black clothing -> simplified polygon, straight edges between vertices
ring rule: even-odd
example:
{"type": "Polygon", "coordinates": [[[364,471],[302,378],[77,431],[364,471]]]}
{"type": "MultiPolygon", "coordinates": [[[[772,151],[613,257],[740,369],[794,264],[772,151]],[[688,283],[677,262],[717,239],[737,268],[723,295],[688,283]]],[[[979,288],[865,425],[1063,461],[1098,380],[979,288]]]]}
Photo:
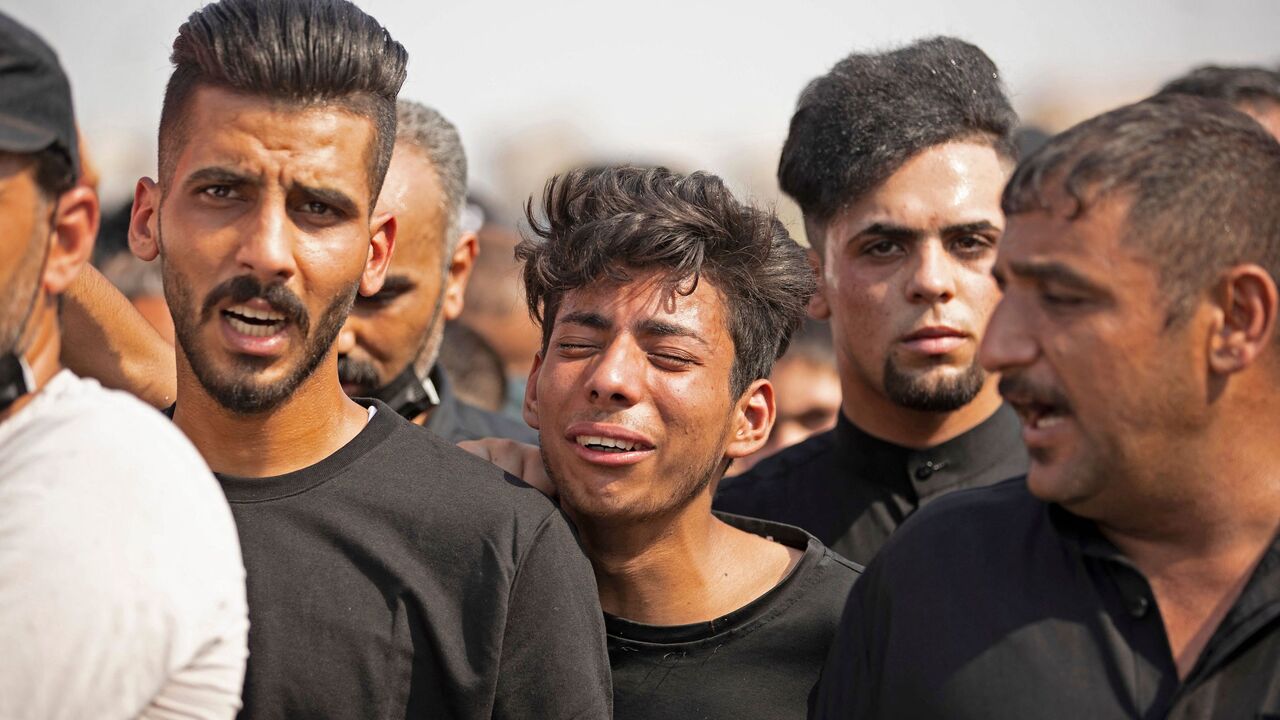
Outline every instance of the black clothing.
{"type": "Polygon", "coordinates": [[[1240,596],[1213,635],[1187,680],[1179,682],[1157,604],[1146,579],[1090,522],[1034,498],[1021,478],[990,487],[956,493],[920,511],[888,542],[852,592],[815,697],[814,718],[955,718],[1064,720],[1126,718],[1280,718],[1280,535],[1271,545],[1240,596]]]}
{"type": "Polygon", "coordinates": [[[503,438],[531,444],[538,444],[537,432],[521,422],[502,414],[488,411],[463,402],[456,394],[442,367],[437,364],[429,376],[440,401],[431,409],[425,427],[451,443],[492,437],[503,438]]]}
{"type": "Polygon", "coordinates": [[[804,556],[779,585],[743,608],[710,622],[679,626],[650,626],[606,615],[609,651],[613,675],[615,719],[621,720],[686,718],[746,720],[750,718],[773,720],[804,717],[807,697],[819,673],[848,592],[861,568],[824,548],[815,538],[796,527],[722,514],[721,519],[738,528],[804,551],[804,556]]]}
{"type": "Polygon", "coordinates": [[[593,573],[562,513],[541,493],[401,418],[384,404],[376,403],[377,412],[360,434],[329,457],[303,470],[272,478],[219,477],[238,525],[246,571],[250,612],[249,657],[240,718],[605,718],[611,705],[604,631],[593,573]]]}
{"type": "Polygon", "coordinates": [[[1029,461],[1021,439],[1019,419],[1006,404],[989,418],[969,431],[930,449],[911,450],[868,435],[841,414],[835,428],[765,459],[741,476],[724,479],[713,503],[718,510],[795,525],[805,529],[835,551],[860,564],[868,564],[892,532],[920,506],[956,489],[988,485],[1026,473],[1029,461]]]}

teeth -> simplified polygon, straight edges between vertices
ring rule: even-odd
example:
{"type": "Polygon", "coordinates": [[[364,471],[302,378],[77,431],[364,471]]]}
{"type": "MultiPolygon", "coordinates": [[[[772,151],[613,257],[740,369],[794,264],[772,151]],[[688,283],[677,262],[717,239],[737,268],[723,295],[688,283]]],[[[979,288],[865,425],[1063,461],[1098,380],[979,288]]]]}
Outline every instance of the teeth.
{"type": "Polygon", "coordinates": [[[228,311],[247,318],[273,322],[285,320],[285,315],[267,310],[261,310],[255,309],[243,304],[228,308],[228,311]]]}
{"type": "Polygon", "coordinates": [[[256,337],[268,337],[278,332],[280,328],[280,323],[269,325],[258,325],[245,322],[232,315],[227,315],[226,318],[232,329],[241,334],[256,337]]]}
{"type": "Polygon", "coordinates": [[[1055,426],[1063,422],[1064,418],[1059,415],[1044,415],[1035,419],[1031,426],[1038,429],[1049,428],[1055,426]]]}
{"type": "Polygon", "coordinates": [[[598,446],[618,449],[624,451],[630,451],[636,449],[638,443],[617,439],[598,436],[588,436],[582,435],[577,437],[578,444],[584,446],[598,446]]]}

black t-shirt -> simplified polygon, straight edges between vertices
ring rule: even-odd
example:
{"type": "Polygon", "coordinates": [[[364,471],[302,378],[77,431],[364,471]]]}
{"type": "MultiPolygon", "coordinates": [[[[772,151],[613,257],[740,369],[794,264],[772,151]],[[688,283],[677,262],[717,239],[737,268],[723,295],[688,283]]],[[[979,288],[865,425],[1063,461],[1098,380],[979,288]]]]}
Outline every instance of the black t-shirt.
{"type": "Polygon", "coordinates": [[[866,433],[840,414],[836,427],[765,459],[743,475],[723,480],[713,503],[718,510],[795,525],[811,533],[836,552],[860,564],[868,564],[895,529],[918,508],[951,491],[988,485],[1026,473],[1029,463],[1016,414],[1005,404],[992,416],[974,428],[944,443],[920,451],[895,445],[866,433]]]}
{"type": "Polygon", "coordinates": [[[537,491],[407,421],[379,402],[376,413],[361,433],[328,458],[303,470],[272,478],[219,477],[236,520],[246,569],[251,628],[242,718],[606,718],[610,709],[610,686],[604,632],[593,573],[566,520],[553,503],[537,491]]]}
{"type": "Polygon", "coordinates": [[[718,517],[736,527],[804,551],[803,557],[779,585],[743,608],[710,622],[679,626],[649,626],[606,615],[610,659],[613,673],[615,719],[625,720],[689,718],[715,720],[781,720],[805,717],[807,696],[816,681],[848,593],[861,568],[828,550],[811,535],[791,526],[722,514],[718,517]]]}
{"type": "Polygon", "coordinates": [[[1145,577],[1091,522],[1031,496],[1022,478],[954,494],[921,510],[891,538],[853,590],[814,699],[814,718],[909,720],[917,718],[1087,720],[1118,718],[1225,719],[1280,718],[1280,535],[1273,541],[1240,595],[1212,635],[1191,673],[1180,683],[1155,598],[1145,577]]]}

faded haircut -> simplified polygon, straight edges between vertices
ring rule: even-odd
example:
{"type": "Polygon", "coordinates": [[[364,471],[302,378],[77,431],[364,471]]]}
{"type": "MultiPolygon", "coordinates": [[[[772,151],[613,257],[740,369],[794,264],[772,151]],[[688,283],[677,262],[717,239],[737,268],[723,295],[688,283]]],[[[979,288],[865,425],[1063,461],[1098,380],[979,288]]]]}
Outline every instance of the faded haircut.
{"type": "Polygon", "coordinates": [[[952,37],[933,37],[890,52],[848,55],[828,72],[809,83],[800,96],[780,158],[777,177],[782,190],[800,205],[811,245],[820,250],[821,230],[843,208],[854,203],[884,182],[913,156],[928,148],[950,142],[974,140],[990,144],[1003,158],[1017,159],[1012,134],[1018,119],[1008,100],[994,62],[976,46],[952,37]]]}
{"type": "Polygon", "coordinates": [[[221,0],[193,12],[179,29],[170,55],[174,68],[166,87],[159,131],[159,172],[162,184],[167,185],[186,140],[186,114],[192,94],[200,87],[215,87],[297,106],[336,105],[372,121],[376,132],[375,143],[367,155],[372,200],[377,198],[394,146],[396,118],[395,100],[406,74],[407,52],[377,21],[346,0],[221,0]]]}
{"type": "Polygon", "coordinates": [[[739,397],[754,380],[768,377],[775,360],[785,352],[817,284],[803,248],[792,239],[774,214],[737,202],[719,177],[702,171],[683,176],[666,169],[617,166],[573,171],[550,178],[543,191],[539,220],[531,198],[525,209],[532,234],[516,247],[516,257],[522,263],[529,313],[542,327],[544,353],[547,349],[558,309],[566,293],[600,282],[623,283],[654,270],[664,274],[671,292],[691,295],[700,279],[710,282],[724,299],[735,355],[729,384],[734,397],[739,397]]]}
{"type": "Polygon", "coordinates": [[[1280,280],[1280,161],[1280,144],[1250,117],[1223,102],[1184,95],[1162,95],[1097,116],[1058,135],[1019,165],[1005,190],[1001,204],[1006,215],[1051,210],[1063,196],[1074,204],[1069,217],[1083,216],[1091,208],[1112,199],[1129,203],[1124,231],[1126,241],[1149,258],[1157,270],[1168,302],[1168,320],[1170,327],[1185,317],[1194,300],[1223,270],[1242,263],[1255,263],[1280,280]]]}

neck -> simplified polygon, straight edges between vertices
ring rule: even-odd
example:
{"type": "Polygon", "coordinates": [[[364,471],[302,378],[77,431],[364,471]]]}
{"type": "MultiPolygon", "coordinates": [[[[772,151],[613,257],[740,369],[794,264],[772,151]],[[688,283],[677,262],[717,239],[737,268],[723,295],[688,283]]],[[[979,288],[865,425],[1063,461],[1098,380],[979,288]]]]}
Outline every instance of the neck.
{"type": "Polygon", "coordinates": [[[251,414],[236,413],[224,407],[209,395],[199,383],[183,351],[178,347],[178,401],[173,421],[188,436],[214,472],[243,477],[272,477],[309,467],[334,453],[358,434],[367,423],[368,411],[345,396],[337,377],[336,354],[330,353],[312,375],[280,404],[263,412],[251,414]]]}
{"type": "Polygon", "coordinates": [[[688,505],[660,518],[648,517],[636,521],[596,520],[577,516],[584,546],[595,570],[602,609],[612,615],[645,624],[667,626],[706,622],[737,610],[776,585],[799,558],[800,552],[728,526],[710,514],[711,495],[710,488],[688,505]]]}
{"type": "Polygon", "coordinates": [[[934,412],[909,409],[895,403],[878,390],[856,381],[841,379],[842,393],[842,412],[855,426],[873,436],[900,446],[913,449],[922,449],[933,447],[965,433],[987,420],[1000,408],[1002,401],[997,389],[998,377],[988,374],[985,384],[972,401],[957,410],[948,412],[934,412]]]}
{"type": "Polygon", "coordinates": [[[41,302],[34,310],[23,337],[19,339],[18,347],[25,347],[23,357],[32,371],[34,386],[27,394],[19,398],[0,414],[0,423],[13,416],[33,400],[36,395],[62,368],[60,361],[60,335],[57,320],[56,301],[44,297],[41,302]]]}

